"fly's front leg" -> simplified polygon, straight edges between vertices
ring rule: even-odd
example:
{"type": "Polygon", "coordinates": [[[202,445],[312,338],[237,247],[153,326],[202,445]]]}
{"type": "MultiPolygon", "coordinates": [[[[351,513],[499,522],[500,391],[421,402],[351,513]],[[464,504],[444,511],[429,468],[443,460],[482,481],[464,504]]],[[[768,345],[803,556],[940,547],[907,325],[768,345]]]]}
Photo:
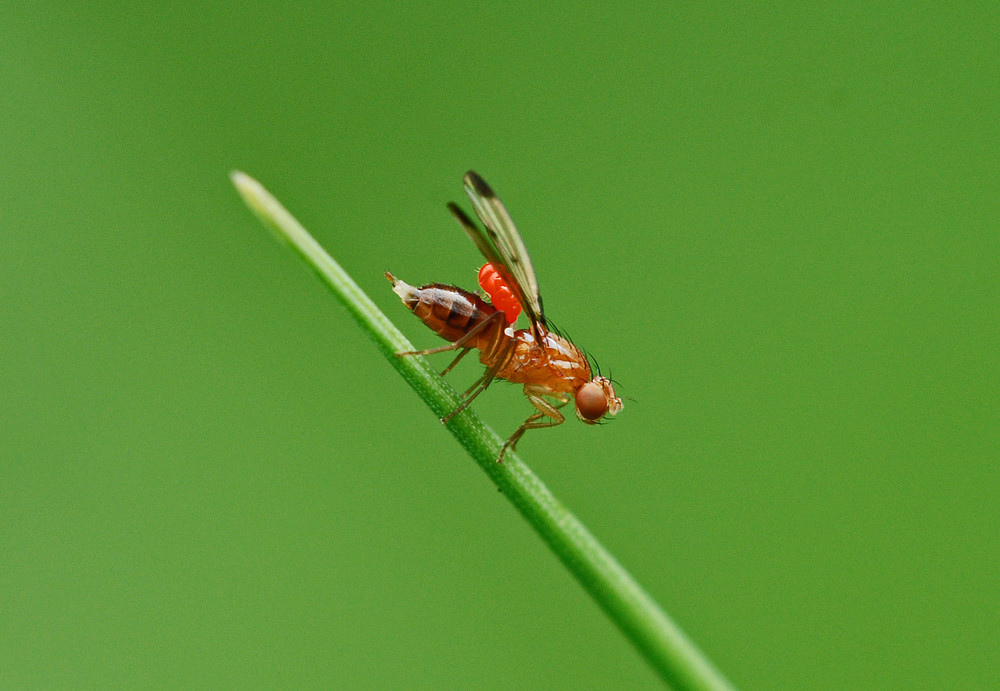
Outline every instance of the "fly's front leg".
{"type": "Polygon", "coordinates": [[[513,450],[520,439],[527,430],[561,425],[565,420],[564,416],[558,409],[565,405],[569,400],[568,396],[558,395],[550,396],[556,400],[555,404],[549,402],[539,394],[529,391],[526,386],[525,393],[530,401],[539,411],[528,418],[504,444],[497,459],[497,463],[501,463],[508,448],[513,450]]]}

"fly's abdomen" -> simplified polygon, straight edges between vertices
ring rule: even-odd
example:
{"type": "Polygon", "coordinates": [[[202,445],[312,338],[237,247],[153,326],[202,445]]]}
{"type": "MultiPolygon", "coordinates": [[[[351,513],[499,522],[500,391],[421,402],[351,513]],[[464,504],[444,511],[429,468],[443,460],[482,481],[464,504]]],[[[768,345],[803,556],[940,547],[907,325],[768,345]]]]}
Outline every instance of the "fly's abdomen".
{"type": "MultiPolygon", "coordinates": [[[[387,272],[387,277],[393,285],[393,290],[407,307],[431,329],[447,341],[455,342],[496,312],[496,308],[478,296],[455,286],[442,284],[430,284],[417,288],[406,283],[387,272]]],[[[492,333],[481,333],[471,347],[482,347],[491,339],[492,333]]],[[[487,327],[486,332],[493,331],[487,327]]],[[[502,320],[496,323],[502,324],[502,320]]]]}

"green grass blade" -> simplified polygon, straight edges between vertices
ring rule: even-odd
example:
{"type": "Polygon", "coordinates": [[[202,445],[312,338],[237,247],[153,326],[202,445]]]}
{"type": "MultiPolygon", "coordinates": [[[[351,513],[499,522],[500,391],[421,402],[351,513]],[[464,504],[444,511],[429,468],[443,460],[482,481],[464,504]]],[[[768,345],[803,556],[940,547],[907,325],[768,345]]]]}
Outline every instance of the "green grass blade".
{"type": "MultiPolygon", "coordinates": [[[[668,684],[680,689],[732,689],[730,684],[645,591],[515,453],[508,451],[502,465],[495,463],[502,441],[470,408],[450,419],[447,428],[547,543],[564,564],[668,684]]],[[[241,172],[232,172],[231,179],[248,206],[280,240],[290,245],[326,284],[378,346],[388,360],[440,419],[458,405],[460,399],[423,357],[396,357],[395,352],[415,349],[303,227],[258,182],[241,172]]]]}

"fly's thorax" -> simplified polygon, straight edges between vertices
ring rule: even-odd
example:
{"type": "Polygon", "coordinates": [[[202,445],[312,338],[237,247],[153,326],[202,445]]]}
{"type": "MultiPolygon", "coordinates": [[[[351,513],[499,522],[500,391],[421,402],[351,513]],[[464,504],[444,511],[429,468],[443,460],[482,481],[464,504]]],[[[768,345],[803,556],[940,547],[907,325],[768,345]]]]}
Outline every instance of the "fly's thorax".
{"type": "Polygon", "coordinates": [[[568,394],[572,395],[577,418],[588,424],[596,424],[607,415],[616,415],[624,408],[621,399],[616,395],[612,382],[605,376],[593,376],[587,357],[569,340],[540,328],[541,340],[539,344],[530,330],[522,330],[515,333],[516,343],[515,353],[509,365],[499,375],[514,382],[524,383],[526,391],[530,388],[532,392],[546,394],[568,394]]]}
{"type": "Polygon", "coordinates": [[[516,347],[509,362],[498,375],[513,382],[531,385],[534,389],[554,393],[573,393],[591,379],[591,371],[587,359],[579,349],[566,339],[540,328],[541,340],[537,342],[531,330],[525,329],[514,332],[516,347]]]}

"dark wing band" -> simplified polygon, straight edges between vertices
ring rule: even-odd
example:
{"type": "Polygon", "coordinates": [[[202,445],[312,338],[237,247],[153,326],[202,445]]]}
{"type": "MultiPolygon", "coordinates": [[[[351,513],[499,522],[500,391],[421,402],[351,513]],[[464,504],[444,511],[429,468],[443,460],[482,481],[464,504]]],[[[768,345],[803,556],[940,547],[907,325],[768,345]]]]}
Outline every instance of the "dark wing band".
{"type": "Polygon", "coordinates": [[[537,324],[546,325],[536,275],[526,248],[522,239],[505,207],[487,183],[476,172],[470,171],[464,176],[464,188],[485,228],[485,232],[481,230],[455,204],[449,204],[450,210],[485,257],[491,263],[514,293],[532,323],[533,329],[537,324]]]}

